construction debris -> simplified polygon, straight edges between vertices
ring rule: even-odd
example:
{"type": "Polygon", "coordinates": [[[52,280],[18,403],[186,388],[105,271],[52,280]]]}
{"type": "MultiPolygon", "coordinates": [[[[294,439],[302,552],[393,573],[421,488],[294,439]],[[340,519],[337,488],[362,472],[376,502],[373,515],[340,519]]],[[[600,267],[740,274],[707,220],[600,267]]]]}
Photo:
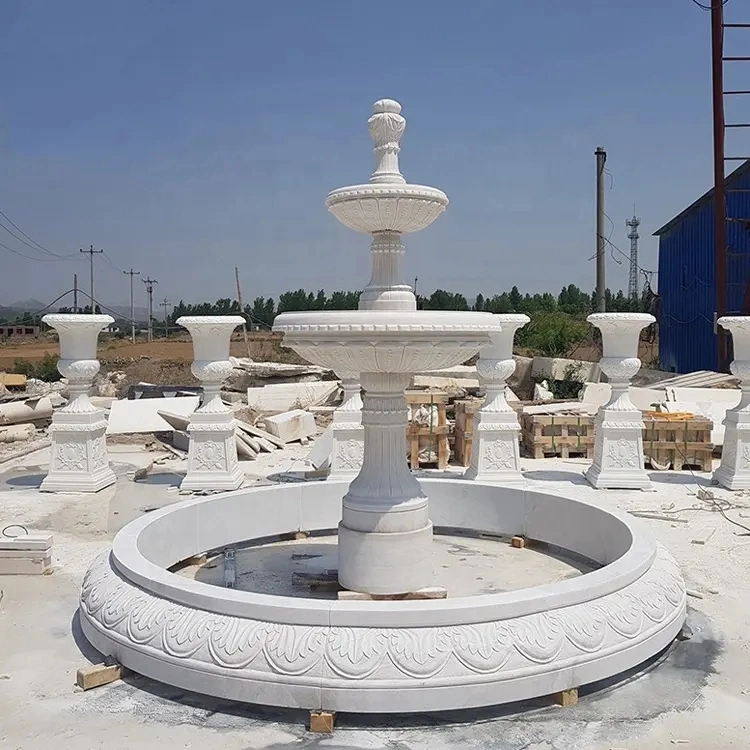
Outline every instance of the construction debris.
{"type": "Polygon", "coordinates": [[[254,388],[247,388],[247,402],[249,407],[260,412],[281,412],[296,409],[302,409],[322,404],[337,397],[340,389],[338,381],[323,381],[319,382],[312,382],[273,384],[254,388]]]}
{"type": "Polygon", "coordinates": [[[175,398],[120,399],[112,403],[106,433],[110,435],[168,431],[174,428],[160,416],[159,412],[164,411],[177,416],[187,417],[198,408],[199,396],[187,396],[175,398]]]}
{"type": "Polygon", "coordinates": [[[34,397],[7,403],[0,404],[0,425],[7,425],[25,423],[33,423],[35,424],[48,423],[52,416],[53,410],[52,402],[48,396],[34,397]]]}
{"type": "Polygon", "coordinates": [[[18,424],[5,427],[0,427],[0,443],[23,442],[37,435],[37,431],[34,424],[18,424]]]}
{"type": "Polygon", "coordinates": [[[280,414],[267,417],[265,423],[268,431],[284,444],[315,436],[317,429],[313,415],[301,409],[296,409],[280,414]]]}
{"type": "Polygon", "coordinates": [[[51,534],[41,534],[24,534],[14,537],[0,536],[0,575],[25,575],[44,574],[51,571],[52,546],[53,538],[51,534]]]}

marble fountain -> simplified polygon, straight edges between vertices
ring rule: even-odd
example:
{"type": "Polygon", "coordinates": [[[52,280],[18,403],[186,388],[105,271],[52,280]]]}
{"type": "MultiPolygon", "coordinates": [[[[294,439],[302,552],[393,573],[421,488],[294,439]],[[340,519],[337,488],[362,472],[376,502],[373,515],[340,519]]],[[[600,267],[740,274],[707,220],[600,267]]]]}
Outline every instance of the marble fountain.
{"type": "Polygon", "coordinates": [[[502,332],[498,316],[486,313],[417,311],[413,290],[401,280],[402,235],[426,228],[447,208],[448,198],[438,189],[407,183],[399,168],[400,141],[406,125],[397,101],[380,100],[367,124],[375,144],[376,168],[368,183],[334,190],[327,198],[328,210],[348,228],[371,235],[372,274],[357,311],[285,313],[276,318],[275,329],[284,333],[285,343],[310,362],[360,376],[363,392],[364,456],[356,478],[236,490],[189,500],[146,514],[117,533],[110,553],[98,559],[87,572],[79,600],[83,634],[100,652],[155,680],[201,693],[250,703],[317,710],[363,712],[419,712],[487,706],[556,693],[607,678],[635,667],[667,647],[681,629],[686,614],[685,589],[677,564],[666,551],[628,518],[578,500],[574,490],[543,492],[518,482],[484,481],[482,466],[460,478],[419,479],[407,469],[405,389],[413,372],[457,365],[495,342],[502,332]],[[298,531],[337,533],[339,598],[289,597],[212,585],[170,572],[173,565],[201,552],[245,545],[298,531]],[[593,563],[586,574],[516,590],[470,595],[448,590],[446,598],[416,598],[434,588],[433,535],[447,529],[525,537],[559,547],[593,563]]]}

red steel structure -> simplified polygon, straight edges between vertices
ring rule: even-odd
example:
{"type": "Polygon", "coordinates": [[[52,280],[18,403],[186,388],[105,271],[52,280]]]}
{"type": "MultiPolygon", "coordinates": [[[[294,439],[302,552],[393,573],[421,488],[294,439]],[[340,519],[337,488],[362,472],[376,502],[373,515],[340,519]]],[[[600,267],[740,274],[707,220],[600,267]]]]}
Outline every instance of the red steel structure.
{"type": "MultiPolygon", "coordinates": [[[[750,95],[750,89],[742,88],[724,90],[724,69],[726,63],[750,62],[750,56],[726,56],[724,52],[724,33],[726,29],[750,29],[750,23],[724,23],[724,7],[729,0],[710,0],[710,8],[702,5],[711,13],[713,116],[714,186],[715,284],[716,288],[716,318],[727,314],[727,264],[734,251],[727,243],[727,222],[740,222],[748,228],[748,217],[733,217],[727,215],[727,192],[748,192],[748,188],[726,188],[725,175],[727,162],[747,161],[748,155],[727,155],[725,151],[726,134],[728,129],[750,128],[750,123],[727,123],[725,115],[727,97],[738,97],[750,95]]],[[[724,330],[717,326],[718,366],[721,371],[726,371],[729,363],[728,338],[724,330]]],[[[745,290],[742,313],[750,315],[750,279],[745,283],[745,290]]],[[[746,68],[750,75],[750,65],[746,68]]]]}

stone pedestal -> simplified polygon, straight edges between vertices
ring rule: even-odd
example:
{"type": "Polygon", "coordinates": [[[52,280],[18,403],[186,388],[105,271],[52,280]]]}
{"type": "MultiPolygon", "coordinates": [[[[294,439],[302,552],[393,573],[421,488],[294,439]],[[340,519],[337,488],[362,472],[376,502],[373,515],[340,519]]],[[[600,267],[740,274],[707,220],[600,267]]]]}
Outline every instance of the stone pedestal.
{"type": "Polygon", "coordinates": [[[220,397],[221,385],[233,368],[229,360],[229,348],[232,331],[244,321],[241,316],[188,316],[177,319],[177,324],[187,328],[192,337],[195,358],[191,368],[193,375],[202,383],[204,396],[201,406],[190,416],[188,462],[187,473],[180,486],[180,490],[237,490],[243,483],[245,476],[238,462],[235,438],[236,423],[232,410],[223,403],[220,397]]]}
{"type": "Polygon", "coordinates": [[[629,395],[630,381],[640,368],[641,362],[637,355],[640,332],[655,320],[652,315],[633,313],[599,313],[588,316],[588,321],[600,329],[603,343],[603,356],[600,362],[601,370],[607,377],[611,387],[611,400],[598,411],[595,424],[596,433],[593,463],[586,473],[586,478],[593,487],[604,489],[651,489],[651,483],[645,471],[642,438],[644,426],[641,412],[633,405],[629,395]]]}
{"type": "Polygon", "coordinates": [[[481,350],[477,370],[480,382],[487,390],[484,406],[475,413],[471,463],[463,477],[485,482],[522,483],[524,479],[520,469],[519,437],[520,426],[516,412],[508,405],[505,396],[506,381],[515,371],[515,363],[512,354],[515,331],[529,322],[527,315],[510,314],[494,316],[501,321],[502,331],[492,336],[493,345],[481,350]]]}
{"type": "Polygon", "coordinates": [[[750,316],[726,316],[718,319],[718,324],[732,333],[734,360],[730,367],[731,372],[741,379],[742,396],[739,404],[727,412],[724,424],[726,428],[720,466],[713,474],[713,479],[720,485],[731,490],[739,490],[750,489],[750,316]]]}
{"type": "Polygon", "coordinates": [[[113,318],[107,315],[54,314],[44,316],[43,321],[59,333],[61,357],[58,363],[58,371],[69,380],[70,401],[67,406],[55,412],[50,430],[52,441],[49,473],[42,482],[40,490],[54,492],[87,493],[96,492],[114,483],[117,477],[109,466],[105,439],[106,423],[104,412],[95,407],[89,399],[89,389],[101,366],[96,357],[97,341],[100,331],[113,322],[113,318]]]}
{"type": "Polygon", "coordinates": [[[410,374],[394,373],[361,373],[364,391],[362,421],[364,429],[364,458],[361,471],[351,483],[343,501],[343,511],[338,536],[339,562],[339,582],[344,589],[372,594],[401,594],[419,590],[432,585],[433,573],[431,548],[433,523],[429,520],[427,498],[407,465],[406,427],[409,409],[403,392],[411,380],[410,374]]]}
{"type": "Polygon", "coordinates": [[[362,423],[362,408],[361,387],[357,373],[340,371],[344,395],[342,404],[334,411],[332,423],[332,445],[329,478],[336,479],[354,478],[359,472],[362,465],[364,453],[364,429],[362,423]]]}

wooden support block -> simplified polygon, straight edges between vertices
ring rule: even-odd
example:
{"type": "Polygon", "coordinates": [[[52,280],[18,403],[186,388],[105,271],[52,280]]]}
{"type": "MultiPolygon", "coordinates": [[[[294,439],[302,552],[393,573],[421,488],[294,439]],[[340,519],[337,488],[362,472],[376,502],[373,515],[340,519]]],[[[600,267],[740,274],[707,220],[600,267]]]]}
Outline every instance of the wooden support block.
{"type": "Polygon", "coordinates": [[[565,690],[558,693],[554,694],[553,698],[557,704],[563,707],[568,707],[576,705],[578,702],[578,688],[570,688],[572,689],[565,690]]]}
{"type": "Polygon", "coordinates": [[[77,670],[76,679],[77,685],[84,691],[114,682],[121,679],[124,671],[122,666],[118,664],[101,664],[77,670]]]}
{"type": "Polygon", "coordinates": [[[515,548],[522,549],[526,547],[526,539],[522,536],[513,536],[511,539],[511,546],[515,548]]]}
{"type": "Polygon", "coordinates": [[[447,599],[447,589],[436,586],[434,587],[426,587],[417,591],[400,594],[387,594],[381,595],[345,590],[338,591],[338,599],[344,601],[400,601],[447,599]]]}
{"type": "Polygon", "coordinates": [[[332,734],[334,730],[335,718],[335,712],[322,711],[310,711],[310,732],[317,733],[323,733],[332,734]]]}

